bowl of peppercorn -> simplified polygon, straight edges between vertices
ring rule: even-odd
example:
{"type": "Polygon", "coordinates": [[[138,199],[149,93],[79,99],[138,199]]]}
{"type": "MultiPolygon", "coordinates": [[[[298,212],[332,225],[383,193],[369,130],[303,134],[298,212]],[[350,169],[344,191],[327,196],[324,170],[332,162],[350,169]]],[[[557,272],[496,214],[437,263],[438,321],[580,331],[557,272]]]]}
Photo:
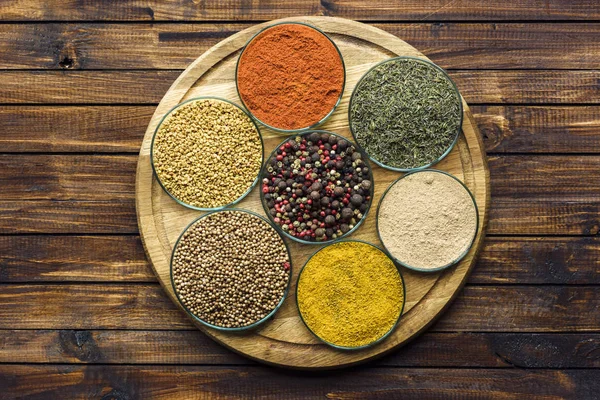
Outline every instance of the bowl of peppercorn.
{"type": "Polygon", "coordinates": [[[284,235],[297,242],[308,244],[315,244],[327,243],[347,236],[357,229],[364,220],[371,206],[374,188],[372,171],[366,154],[355,144],[346,138],[328,131],[314,130],[285,139],[274,149],[263,168],[261,175],[261,201],[267,215],[273,223],[284,235]]]}

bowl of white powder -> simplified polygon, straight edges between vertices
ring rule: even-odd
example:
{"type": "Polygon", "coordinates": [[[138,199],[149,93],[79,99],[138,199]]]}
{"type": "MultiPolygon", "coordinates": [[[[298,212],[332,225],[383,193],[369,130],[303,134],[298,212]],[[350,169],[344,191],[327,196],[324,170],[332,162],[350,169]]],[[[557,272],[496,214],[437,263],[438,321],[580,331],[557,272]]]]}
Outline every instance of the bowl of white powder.
{"type": "Polygon", "coordinates": [[[392,183],[383,194],[377,210],[377,231],[382,244],[395,261],[406,268],[423,272],[436,272],[455,265],[468,253],[478,232],[479,220],[476,202],[468,188],[457,178],[443,171],[429,169],[406,174],[392,183]]]}

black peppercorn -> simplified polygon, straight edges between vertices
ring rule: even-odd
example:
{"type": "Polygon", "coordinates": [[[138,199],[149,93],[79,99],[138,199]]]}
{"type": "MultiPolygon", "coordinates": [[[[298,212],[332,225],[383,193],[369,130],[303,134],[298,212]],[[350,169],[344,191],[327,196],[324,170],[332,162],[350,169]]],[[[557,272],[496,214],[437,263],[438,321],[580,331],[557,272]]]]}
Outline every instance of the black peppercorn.
{"type": "Polygon", "coordinates": [[[331,207],[334,211],[335,210],[339,209],[340,205],[340,202],[337,200],[333,200],[331,203],[331,207]]]}
{"type": "Polygon", "coordinates": [[[352,218],[353,214],[353,210],[350,208],[346,207],[341,210],[341,218],[345,220],[348,220],[352,218]]]}
{"type": "Polygon", "coordinates": [[[335,135],[330,135],[328,140],[329,144],[333,145],[337,143],[338,139],[335,135]]]}
{"type": "Polygon", "coordinates": [[[323,187],[321,183],[319,182],[314,182],[311,187],[312,190],[315,191],[321,191],[323,187]]]}
{"type": "Polygon", "coordinates": [[[338,149],[339,151],[343,151],[347,148],[348,144],[348,142],[344,139],[339,139],[337,145],[338,145],[338,149]]]}
{"type": "Polygon", "coordinates": [[[353,194],[355,195],[352,195],[350,201],[353,206],[358,207],[363,203],[363,198],[362,196],[358,194],[353,194]]]}
{"type": "Polygon", "coordinates": [[[321,205],[326,206],[330,203],[330,201],[329,197],[325,197],[327,196],[323,197],[322,197],[320,201],[321,205]]]}
{"type": "Polygon", "coordinates": [[[312,191],[310,194],[311,199],[314,201],[319,200],[320,198],[320,193],[317,191],[312,191]]]}
{"type": "Polygon", "coordinates": [[[338,197],[341,197],[345,195],[345,191],[344,188],[340,187],[341,186],[336,186],[334,189],[334,195],[338,197]]]}
{"type": "Polygon", "coordinates": [[[331,237],[332,236],[334,232],[333,233],[333,229],[329,228],[327,228],[325,232],[325,233],[327,237],[331,237]]]}
{"type": "Polygon", "coordinates": [[[315,236],[318,238],[320,238],[324,236],[325,234],[325,229],[321,228],[317,228],[315,231],[315,236]]]}
{"type": "Polygon", "coordinates": [[[362,188],[366,190],[369,190],[371,186],[371,181],[367,180],[362,180],[361,185],[362,188]]]}
{"type": "Polygon", "coordinates": [[[329,226],[333,226],[334,225],[336,221],[334,216],[332,215],[327,215],[325,218],[325,224],[329,226]]]}
{"type": "Polygon", "coordinates": [[[345,163],[342,161],[337,161],[335,164],[335,166],[336,170],[341,171],[344,167],[345,163]]]}
{"type": "Polygon", "coordinates": [[[330,135],[327,133],[322,133],[320,138],[323,142],[327,142],[329,139],[330,135]]]}
{"type": "Polygon", "coordinates": [[[344,224],[346,223],[340,225],[340,229],[342,232],[343,233],[347,233],[350,229],[348,225],[348,224],[344,224]]]}
{"type": "Polygon", "coordinates": [[[314,144],[318,142],[320,138],[320,137],[319,133],[315,132],[314,132],[309,135],[308,140],[312,142],[314,144]]]}
{"type": "Polygon", "coordinates": [[[285,190],[286,186],[287,188],[286,182],[282,181],[281,180],[277,186],[280,190],[280,191],[285,190]]]}
{"type": "Polygon", "coordinates": [[[312,153],[311,158],[313,162],[318,161],[320,159],[320,155],[316,152],[314,153],[312,153]]]}

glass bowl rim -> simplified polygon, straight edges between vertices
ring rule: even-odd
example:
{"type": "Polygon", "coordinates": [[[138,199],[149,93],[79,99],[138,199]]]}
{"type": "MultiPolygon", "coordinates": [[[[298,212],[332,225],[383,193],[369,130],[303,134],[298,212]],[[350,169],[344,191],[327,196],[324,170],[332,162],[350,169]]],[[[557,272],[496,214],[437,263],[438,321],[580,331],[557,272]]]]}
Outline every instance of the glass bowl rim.
{"type": "Polygon", "coordinates": [[[327,345],[340,350],[349,351],[355,351],[370,348],[380,343],[390,336],[396,329],[404,313],[406,301],[406,289],[405,280],[400,269],[394,259],[387,251],[385,248],[381,248],[373,243],[358,239],[342,239],[318,249],[311,254],[302,267],[299,272],[296,281],[296,285],[295,296],[298,313],[304,325],[312,335],[327,345]],[[298,289],[301,276],[306,266],[315,255],[326,248],[333,245],[344,243],[345,242],[353,242],[365,244],[373,247],[381,252],[392,261],[399,275],[403,291],[403,298],[402,303],[398,317],[389,330],[379,338],[372,342],[364,345],[354,347],[340,346],[327,341],[316,334],[307,324],[303,316],[298,303],[298,289]]]}
{"type": "Polygon", "coordinates": [[[340,104],[344,93],[347,81],[346,65],[341,52],[333,39],[322,30],[308,23],[296,21],[281,21],[283,22],[274,23],[262,28],[248,40],[242,49],[236,61],[235,76],[235,84],[237,94],[241,102],[252,118],[264,126],[280,134],[291,135],[316,128],[319,125],[323,123],[333,114],[340,104]],[[311,28],[315,30],[327,38],[331,42],[338,54],[342,63],[343,75],[343,81],[341,91],[337,101],[330,111],[322,118],[318,121],[309,126],[295,129],[288,129],[278,128],[264,122],[253,114],[249,107],[247,106],[242,97],[239,90],[238,77],[238,71],[241,58],[248,45],[261,34],[265,31],[279,25],[302,25],[311,28]]]}
{"type": "Polygon", "coordinates": [[[479,209],[475,197],[467,186],[459,179],[455,176],[445,171],[434,169],[425,169],[421,170],[411,171],[396,179],[386,188],[379,201],[376,214],[376,229],[378,238],[382,245],[388,252],[394,261],[398,264],[408,269],[419,272],[429,273],[438,272],[449,268],[460,262],[471,250],[479,232],[479,209]],[[389,190],[402,179],[408,176],[419,173],[425,173],[427,172],[440,173],[453,179],[459,183],[466,191],[469,195],[473,203],[476,217],[476,227],[472,238],[467,248],[451,262],[440,267],[429,269],[415,267],[405,263],[394,257],[385,244],[381,236],[379,226],[379,213],[383,202],[389,190]]]}
{"type": "Polygon", "coordinates": [[[237,208],[226,208],[228,209],[214,210],[210,211],[195,218],[186,226],[180,234],[171,252],[171,259],[169,263],[169,271],[171,286],[179,304],[190,317],[204,326],[220,331],[227,332],[240,332],[249,331],[261,325],[273,317],[283,304],[286,298],[288,297],[291,284],[293,268],[293,261],[290,249],[283,236],[275,229],[273,224],[269,220],[257,213],[249,210],[237,208]],[[290,265],[287,284],[283,295],[275,308],[268,313],[265,317],[246,326],[229,328],[212,324],[203,320],[190,311],[187,306],[183,303],[175,286],[173,274],[173,262],[176,250],[181,240],[188,229],[207,216],[223,212],[242,212],[257,217],[267,223],[278,235],[281,239],[286,249],[290,265]]]}
{"type": "Polygon", "coordinates": [[[365,151],[359,146],[348,138],[336,133],[329,131],[316,129],[298,133],[292,136],[287,137],[277,145],[266,159],[259,175],[259,180],[262,181],[269,161],[276,152],[278,148],[286,143],[287,141],[292,140],[297,136],[301,136],[308,135],[314,132],[325,133],[336,136],[345,140],[355,146],[356,150],[361,152],[365,165],[369,168],[369,177],[371,178],[372,192],[371,199],[368,204],[367,209],[363,214],[363,216],[352,229],[336,238],[325,241],[309,241],[295,237],[284,231],[281,227],[271,220],[271,216],[264,197],[264,194],[261,189],[259,195],[263,209],[269,220],[284,237],[302,244],[315,245],[324,245],[333,243],[349,236],[355,232],[365,220],[373,204],[375,191],[375,184],[374,177],[371,165],[369,163],[369,158],[365,151]]]}
{"type": "Polygon", "coordinates": [[[161,118],[154,131],[150,148],[150,160],[153,173],[162,189],[166,193],[175,201],[182,206],[199,211],[215,211],[222,210],[238,203],[246,197],[256,186],[260,179],[262,165],[265,160],[265,155],[264,142],[259,127],[256,122],[246,110],[232,101],[216,96],[199,96],[184,101],[174,106],[165,113],[161,118]],[[249,118],[256,129],[261,143],[261,166],[255,179],[245,192],[237,198],[231,202],[226,204],[211,208],[194,206],[179,199],[169,191],[165,187],[156,171],[154,160],[154,147],[155,141],[158,131],[164,122],[174,111],[188,103],[194,102],[203,100],[213,100],[227,103],[235,107],[244,113],[249,118]]]}
{"type": "Polygon", "coordinates": [[[390,166],[376,159],[367,153],[372,161],[379,166],[386,169],[397,172],[413,172],[426,169],[438,163],[442,160],[452,151],[459,139],[464,119],[464,110],[462,97],[455,83],[450,77],[446,71],[436,64],[429,60],[423,58],[411,56],[396,56],[379,62],[369,68],[369,70],[363,74],[354,87],[349,100],[348,107],[348,126],[355,142],[358,144],[359,142],[356,137],[353,126],[351,116],[352,105],[355,93],[365,77],[376,68],[386,63],[401,60],[413,60],[431,66],[442,73],[451,84],[458,97],[459,103],[459,111],[460,116],[458,128],[452,142],[446,150],[438,158],[427,164],[410,168],[402,168],[390,166]]]}

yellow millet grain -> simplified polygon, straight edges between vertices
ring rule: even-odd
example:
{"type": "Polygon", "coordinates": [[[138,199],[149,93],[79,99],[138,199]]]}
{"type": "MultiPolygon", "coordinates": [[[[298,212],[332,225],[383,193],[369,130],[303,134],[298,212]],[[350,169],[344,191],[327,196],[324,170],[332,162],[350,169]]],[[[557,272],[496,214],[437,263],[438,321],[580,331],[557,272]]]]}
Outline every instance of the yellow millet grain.
{"type": "Polygon", "coordinates": [[[176,109],[163,121],[156,134],[153,145],[153,157],[154,167],[158,178],[166,190],[182,202],[196,207],[213,208],[226,205],[234,201],[248,191],[258,176],[262,163],[263,156],[260,135],[256,127],[248,116],[239,108],[229,103],[213,99],[203,99],[187,103],[176,109]]]}
{"type": "Polygon", "coordinates": [[[333,244],[322,249],[311,258],[304,268],[298,281],[297,294],[299,311],[308,327],[318,336],[329,343],[344,347],[358,347],[369,344],[379,339],[392,329],[400,315],[404,300],[404,293],[402,279],[393,261],[377,248],[365,243],[348,241],[333,244]]]}

